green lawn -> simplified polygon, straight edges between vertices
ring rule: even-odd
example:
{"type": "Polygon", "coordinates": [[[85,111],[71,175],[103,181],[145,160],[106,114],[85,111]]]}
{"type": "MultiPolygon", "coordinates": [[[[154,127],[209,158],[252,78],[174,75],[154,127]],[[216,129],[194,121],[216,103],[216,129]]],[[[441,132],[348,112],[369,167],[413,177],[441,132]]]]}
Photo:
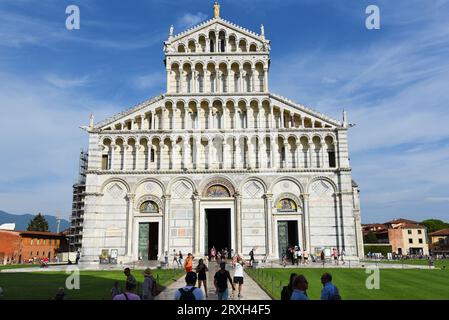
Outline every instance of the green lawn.
{"type": "Polygon", "coordinates": [[[380,269],[380,290],[368,290],[365,286],[365,282],[368,276],[364,269],[331,269],[312,268],[308,269],[248,269],[247,273],[261,285],[275,299],[279,301],[282,287],[288,283],[290,273],[294,272],[298,274],[303,274],[307,279],[309,283],[308,295],[311,300],[319,300],[322,287],[320,280],[322,273],[329,272],[333,277],[333,283],[339,288],[342,298],[346,300],[375,300],[436,299],[449,299],[449,272],[445,270],[396,269],[380,269]]]}
{"type": "MultiPolygon", "coordinates": [[[[378,263],[395,264],[416,265],[423,265],[428,266],[429,263],[427,259],[405,259],[401,260],[365,260],[362,262],[378,263]]],[[[449,270],[449,259],[442,259],[438,260],[434,260],[434,267],[449,270]]]]}
{"type": "Polygon", "coordinates": [[[27,264],[20,264],[16,265],[0,265],[0,270],[13,269],[25,268],[40,267],[39,265],[27,264]]]}
{"type": "MultiPolygon", "coordinates": [[[[50,272],[0,273],[0,286],[4,291],[3,299],[22,299],[45,300],[52,299],[55,295],[59,287],[65,287],[65,282],[68,275],[63,272],[50,272]]],[[[119,286],[124,288],[126,279],[122,271],[80,271],[80,290],[67,290],[68,299],[73,300],[111,300],[110,291],[115,281],[119,281],[119,286]]],[[[158,284],[167,285],[171,283],[173,278],[177,278],[181,277],[184,271],[180,269],[172,270],[153,270],[153,274],[158,280],[158,284]]],[[[139,284],[139,294],[141,285],[143,282],[143,270],[136,270],[131,272],[136,278],[139,284]]]]}

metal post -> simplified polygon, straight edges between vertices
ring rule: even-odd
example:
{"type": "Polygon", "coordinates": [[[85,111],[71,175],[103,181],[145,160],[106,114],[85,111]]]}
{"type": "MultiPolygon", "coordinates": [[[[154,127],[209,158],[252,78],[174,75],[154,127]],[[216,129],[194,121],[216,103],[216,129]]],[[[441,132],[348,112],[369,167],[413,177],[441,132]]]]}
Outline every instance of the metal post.
{"type": "Polygon", "coordinates": [[[275,276],[271,275],[271,286],[272,290],[271,291],[273,295],[274,293],[274,277],[275,276]]]}

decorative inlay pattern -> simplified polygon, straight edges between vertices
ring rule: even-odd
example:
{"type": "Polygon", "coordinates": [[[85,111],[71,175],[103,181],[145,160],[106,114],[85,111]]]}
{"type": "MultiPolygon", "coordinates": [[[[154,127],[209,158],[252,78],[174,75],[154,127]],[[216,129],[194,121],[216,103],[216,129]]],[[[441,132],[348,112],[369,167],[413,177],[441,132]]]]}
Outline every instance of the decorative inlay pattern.
{"type": "Polygon", "coordinates": [[[123,196],[124,191],[120,186],[119,184],[115,183],[110,187],[109,187],[108,191],[111,196],[115,199],[117,199],[124,196],[124,194],[123,196]]]}
{"type": "Polygon", "coordinates": [[[192,190],[191,188],[186,182],[182,181],[175,186],[174,191],[174,196],[177,198],[187,198],[192,194],[192,190]]]}
{"type": "Polygon", "coordinates": [[[262,196],[263,192],[263,188],[259,183],[255,181],[251,181],[246,184],[244,188],[244,195],[250,198],[258,198],[262,196]]]}

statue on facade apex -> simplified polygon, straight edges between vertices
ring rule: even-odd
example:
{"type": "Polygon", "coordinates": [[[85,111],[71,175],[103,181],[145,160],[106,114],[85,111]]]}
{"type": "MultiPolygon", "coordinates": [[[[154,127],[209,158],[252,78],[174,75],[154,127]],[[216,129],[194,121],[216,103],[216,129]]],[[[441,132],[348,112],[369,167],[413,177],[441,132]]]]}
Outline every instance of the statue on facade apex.
{"type": "Polygon", "coordinates": [[[263,23],[261,26],[261,37],[264,38],[265,38],[265,29],[263,23]]]}
{"type": "Polygon", "coordinates": [[[220,16],[220,5],[217,0],[216,2],[215,0],[214,9],[214,18],[219,18],[220,16]]]}
{"type": "Polygon", "coordinates": [[[170,38],[173,37],[174,31],[174,27],[172,24],[170,27],[169,36],[170,38]]]}

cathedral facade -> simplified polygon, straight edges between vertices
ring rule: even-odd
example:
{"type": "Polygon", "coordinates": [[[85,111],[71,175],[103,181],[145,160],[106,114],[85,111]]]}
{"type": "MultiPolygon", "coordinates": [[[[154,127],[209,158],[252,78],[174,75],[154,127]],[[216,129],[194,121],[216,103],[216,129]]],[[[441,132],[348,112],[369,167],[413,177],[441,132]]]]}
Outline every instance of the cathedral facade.
{"type": "Polygon", "coordinates": [[[86,129],[89,134],[89,156],[85,198],[82,261],[95,262],[104,251],[117,255],[119,261],[155,260],[173,252],[192,253],[197,257],[206,255],[212,246],[245,255],[254,248],[258,258],[279,259],[289,245],[297,245],[313,254],[337,248],[349,258],[363,257],[358,190],[351,177],[347,139],[348,125],[344,116],[342,121],[338,121],[269,91],[270,45],[262,25],[259,35],[223,19],[216,4],[213,18],[175,36],[173,26],[164,44],[167,92],[96,124],[92,121],[86,129]]]}

